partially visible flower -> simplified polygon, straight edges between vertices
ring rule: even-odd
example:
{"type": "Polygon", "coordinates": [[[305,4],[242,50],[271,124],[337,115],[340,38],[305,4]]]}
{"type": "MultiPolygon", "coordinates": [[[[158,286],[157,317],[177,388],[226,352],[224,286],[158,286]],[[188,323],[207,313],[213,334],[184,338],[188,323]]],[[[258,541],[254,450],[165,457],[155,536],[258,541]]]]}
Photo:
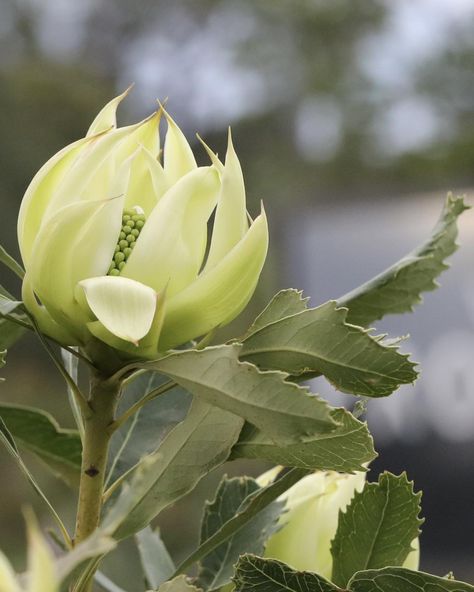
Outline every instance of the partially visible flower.
{"type": "Polygon", "coordinates": [[[57,575],[53,556],[47,544],[40,533],[34,521],[28,520],[28,570],[25,579],[20,582],[8,560],[0,550],[0,592],[58,592],[60,583],[57,575]]]}
{"type": "Polygon", "coordinates": [[[18,221],[18,238],[26,273],[23,284],[23,300],[42,330],[66,345],[86,345],[94,338],[132,356],[153,357],[229,322],[242,311],[254,291],[267,253],[268,231],[264,210],[253,222],[248,217],[242,171],[230,137],[224,164],[206,147],[211,160],[210,166],[197,166],[192,150],[178,126],[162,108],[142,122],[126,127],[116,128],[116,110],[125,93],[107,104],[97,116],[85,137],[66,147],[51,158],[34,177],[23,198],[18,221]],[[158,129],[161,115],[166,117],[168,127],[164,144],[162,164],[158,129]],[[208,224],[214,212],[213,234],[208,240],[208,224]]]}
{"type": "MultiPolygon", "coordinates": [[[[264,556],[282,561],[296,569],[316,572],[330,581],[332,574],[331,542],[337,530],[339,511],[344,511],[350,502],[356,491],[362,491],[367,473],[359,472],[352,475],[320,471],[304,477],[278,499],[286,502],[286,512],[281,515],[280,524],[283,528],[269,538],[264,556]]],[[[419,563],[419,546],[417,538],[412,544],[414,550],[410,552],[404,564],[407,568],[417,570],[419,563]]],[[[263,486],[273,480],[282,467],[277,467],[265,473],[258,478],[259,485],[263,486]]]]}

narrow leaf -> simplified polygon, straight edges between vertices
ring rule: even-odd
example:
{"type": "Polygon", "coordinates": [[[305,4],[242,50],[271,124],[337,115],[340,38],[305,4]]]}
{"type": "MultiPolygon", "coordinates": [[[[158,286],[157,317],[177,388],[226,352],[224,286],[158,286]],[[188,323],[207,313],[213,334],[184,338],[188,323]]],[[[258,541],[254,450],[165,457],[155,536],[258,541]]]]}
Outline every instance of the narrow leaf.
{"type": "Polygon", "coordinates": [[[277,444],[260,431],[250,424],[246,423],[237,443],[233,446],[231,459],[241,458],[258,459],[264,459],[279,465],[299,467],[314,470],[332,470],[340,472],[349,472],[366,470],[363,465],[370,462],[377,456],[373,446],[373,440],[368,430],[366,423],[358,420],[350,413],[342,409],[335,409],[332,416],[340,425],[333,431],[327,434],[322,434],[303,442],[284,446],[277,444]]]}
{"type": "Polygon", "coordinates": [[[163,583],[171,578],[175,570],[174,564],[162,540],[158,530],[153,531],[149,525],[146,528],[136,534],[136,540],[142,566],[148,587],[155,590],[163,583]]]}
{"type": "Polygon", "coordinates": [[[174,353],[157,361],[144,364],[144,368],[152,368],[168,376],[197,397],[210,404],[240,416],[256,426],[270,437],[280,442],[293,442],[335,429],[336,425],[330,414],[331,408],[322,400],[315,396],[310,396],[307,389],[285,381],[285,374],[278,372],[261,372],[254,365],[238,361],[239,345],[225,345],[198,350],[190,350],[174,353]]]}
{"type": "Polygon", "coordinates": [[[331,549],[333,560],[333,570],[332,579],[339,586],[345,586],[353,574],[361,570],[382,568],[386,566],[402,566],[411,549],[411,544],[420,532],[419,528],[422,522],[419,518],[421,493],[415,494],[413,490],[413,483],[408,481],[405,473],[397,477],[389,473],[385,473],[379,476],[379,482],[366,484],[361,493],[357,492],[344,513],[340,512],[338,527],[331,549]]]}
{"type": "MultiPolygon", "coordinates": [[[[112,483],[138,463],[145,456],[155,451],[169,431],[186,417],[192,397],[180,387],[177,387],[149,402],[142,407],[115,432],[111,440],[110,451],[109,473],[107,483],[112,483]]],[[[133,379],[125,388],[120,401],[118,411],[118,417],[130,407],[164,382],[166,378],[154,372],[146,372],[133,379]]]]}
{"type": "Polygon", "coordinates": [[[284,475],[278,478],[271,484],[250,494],[242,505],[240,511],[226,522],[215,532],[200,545],[197,550],[184,560],[177,569],[176,574],[182,573],[195,562],[200,560],[216,549],[223,543],[231,538],[241,529],[251,521],[263,510],[283,493],[310,472],[303,469],[292,469],[284,475]]]}
{"type": "Polygon", "coordinates": [[[0,263],[2,263],[6,266],[12,271],[22,280],[25,274],[24,270],[20,264],[16,262],[16,261],[12,256],[8,254],[4,247],[0,245],[0,263]]]}
{"type": "Polygon", "coordinates": [[[131,473],[128,483],[110,509],[103,524],[113,531],[118,539],[124,538],[142,529],[165,508],[192,490],[202,477],[227,460],[232,446],[238,438],[243,422],[241,418],[195,399],[185,420],[170,432],[156,452],[144,458],[131,473]]]}
{"type": "Polygon", "coordinates": [[[37,483],[20,456],[15,442],[12,436],[1,417],[0,418],[0,441],[5,447],[16,463],[18,467],[38,495],[43,501],[47,507],[60,530],[66,544],[66,546],[70,546],[71,542],[69,535],[62,521],[52,505],[37,483]]]}
{"type": "Polygon", "coordinates": [[[358,572],[350,581],[349,586],[349,592],[474,592],[474,586],[463,582],[397,567],[389,567],[379,570],[371,570],[358,572]]]}
{"type": "Polygon", "coordinates": [[[8,429],[21,447],[37,455],[55,475],[61,478],[72,487],[77,487],[80,476],[82,449],[81,441],[77,431],[60,428],[55,420],[50,414],[38,409],[4,403],[0,403],[0,415],[8,429]]]}
{"type": "Polygon", "coordinates": [[[245,553],[240,559],[237,565],[234,578],[235,592],[344,592],[322,577],[314,573],[296,571],[287,565],[276,560],[266,559],[245,553]]]}
{"type": "MultiPolygon", "coordinates": [[[[244,552],[259,554],[263,553],[267,539],[278,529],[278,519],[284,507],[284,502],[274,501],[258,513],[255,517],[201,561],[197,584],[205,590],[214,590],[229,583],[233,574],[233,566],[244,552]]],[[[254,479],[247,477],[229,479],[224,477],[219,486],[214,500],[206,505],[201,528],[201,545],[218,531],[227,522],[243,511],[251,499],[262,489],[254,479]]]]}
{"type": "Polygon", "coordinates": [[[363,329],[346,323],[347,309],[338,308],[335,302],[330,301],[316,308],[308,309],[294,315],[286,317],[260,328],[244,341],[240,357],[262,368],[284,371],[292,375],[301,376],[307,374],[322,374],[340,391],[357,395],[376,397],[389,395],[401,385],[414,382],[417,376],[414,363],[392,346],[386,346],[363,329]]]}
{"type": "Polygon", "coordinates": [[[347,321],[362,326],[366,326],[388,314],[395,314],[413,311],[414,306],[422,301],[421,292],[432,291],[438,287],[436,279],[448,266],[444,260],[456,251],[457,223],[458,216],[468,208],[461,197],[454,197],[449,194],[439,220],[428,240],[392,266],[366,283],[338,299],[338,304],[349,309],[347,321]]]}

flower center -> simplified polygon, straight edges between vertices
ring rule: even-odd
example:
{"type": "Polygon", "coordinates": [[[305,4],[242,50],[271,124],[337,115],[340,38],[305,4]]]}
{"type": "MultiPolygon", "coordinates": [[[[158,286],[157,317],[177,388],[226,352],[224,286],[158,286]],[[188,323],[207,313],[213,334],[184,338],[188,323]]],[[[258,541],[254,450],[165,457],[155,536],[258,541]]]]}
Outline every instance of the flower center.
{"type": "Polygon", "coordinates": [[[122,222],[122,226],[118,241],[115,250],[114,256],[108,271],[108,275],[119,275],[130,255],[135,245],[137,239],[145,223],[145,214],[139,213],[134,209],[128,209],[123,211],[122,222]]]}

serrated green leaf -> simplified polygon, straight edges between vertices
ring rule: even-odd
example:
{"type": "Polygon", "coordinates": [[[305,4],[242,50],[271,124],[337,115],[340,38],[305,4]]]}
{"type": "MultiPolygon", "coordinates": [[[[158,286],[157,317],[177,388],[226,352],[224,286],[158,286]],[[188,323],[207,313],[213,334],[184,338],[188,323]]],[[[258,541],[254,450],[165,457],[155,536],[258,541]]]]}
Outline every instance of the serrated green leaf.
{"type": "Polygon", "coordinates": [[[142,529],[165,508],[193,489],[202,477],[227,460],[231,449],[241,431],[243,420],[239,417],[198,400],[194,400],[186,419],[175,427],[166,437],[156,452],[144,458],[131,473],[118,498],[112,503],[104,522],[105,527],[112,530],[116,538],[121,539],[131,535],[142,529]]]}
{"type": "MultiPolygon", "coordinates": [[[[244,552],[259,554],[263,553],[267,539],[278,529],[278,519],[284,507],[284,502],[273,501],[242,528],[211,552],[201,561],[197,581],[198,585],[205,590],[214,590],[229,583],[233,574],[233,566],[244,552]]],[[[219,486],[214,500],[206,505],[201,527],[200,545],[221,529],[223,525],[245,509],[250,497],[262,489],[255,480],[249,477],[230,478],[224,477],[219,486]]]]}
{"type": "Polygon", "coordinates": [[[199,592],[200,589],[191,584],[186,577],[187,576],[182,575],[177,577],[170,581],[164,583],[159,587],[158,592],[199,592]]]}
{"type": "Polygon", "coordinates": [[[351,580],[349,584],[349,592],[474,592],[474,586],[467,583],[440,577],[420,572],[397,567],[389,567],[379,570],[374,570],[362,571],[356,574],[351,580]]]}
{"type": "Polygon", "coordinates": [[[276,560],[260,558],[254,555],[244,554],[236,565],[234,580],[235,586],[235,592],[344,592],[317,574],[309,572],[297,572],[287,565],[276,560]]]}
{"type": "Polygon", "coordinates": [[[279,465],[299,467],[314,470],[332,470],[340,472],[349,472],[365,470],[363,465],[371,461],[377,456],[373,446],[373,440],[368,430],[366,423],[358,420],[350,413],[342,409],[335,409],[332,416],[340,425],[332,432],[317,436],[307,441],[285,446],[280,446],[250,424],[246,423],[238,440],[232,450],[231,459],[241,458],[256,459],[264,459],[279,465]]]}
{"type": "Polygon", "coordinates": [[[294,289],[287,289],[279,292],[275,295],[266,307],[255,320],[241,340],[245,339],[260,329],[272,323],[281,319],[298,313],[304,311],[307,307],[308,298],[303,298],[302,291],[298,291],[294,289]]]}
{"type": "Polygon", "coordinates": [[[12,271],[21,279],[24,277],[25,273],[22,267],[12,256],[8,254],[4,247],[0,245],[0,263],[2,263],[6,266],[12,271]]]}
{"type": "Polygon", "coordinates": [[[36,481],[26,465],[20,455],[14,439],[1,417],[0,418],[0,441],[11,456],[22,473],[33,488],[37,495],[42,499],[60,530],[66,544],[70,544],[70,538],[68,532],[56,511],[36,481]]]}
{"type": "Polygon", "coordinates": [[[316,434],[326,433],[336,427],[336,423],[331,417],[331,409],[327,403],[318,397],[310,395],[306,388],[285,381],[285,374],[278,372],[261,372],[252,364],[238,361],[240,345],[224,345],[200,350],[190,350],[174,353],[157,361],[145,363],[144,368],[153,369],[168,376],[201,400],[242,417],[279,442],[296,442],[316,434]]]}
{"type": "Polygon", "coordinates": [[[294,315],[286,317],[260,328],[243,342],[240,358],[251,362],[261,368],[284,371],[296,376],[303,376],[307,374],[323,374],[335,388],[343,392],[358,395],[377,397],[389,395],[402,384],[412,383],[416,378],[415,364],[393,347],[387,347],[363,329],[346,323],[347,309],[337,308],[336,302],[330,301],[316,308],[308,309],[294,315]]]}
{"type": "Polygon", "coordinates": [[[333,567],[332,580],[338,585],[344,587],[354,573],[362,570],[382,568],[386,566],[402,566],[410,551],[412,542],[419,536],[419,528],[423,521],[419,519],[421,493],[414,494],[413,483],[408,481],[405,473],[397,477],[389,473],[383,473],[379,478],[378,483],[367,483],[361,493],[357,492],[344,513],[340,512],[337,532],[332,542],[331,551],[333,558],[333,567]]]}
{"type": "Polygon", "coordinates": [[[155,590],[162,584],[171,578],[175,570],[175,565],[166,548],[160,535],[158,530],[153,531],[149,525],[135,535],[141,563],[145,576],[148,587],[155,590]]]}
{"type": "Polygon", "coordinates": [[[338,299],[338,304],[349,309],[347,321],[356,325],[367,326],[386,315],[408,312],[412,311],[415,305],[422,301],[421,293],[434,290],[438,287],[436,279],[448,266],[444,261],[456,250],[457,224],[457,217],[468,208],[461,197],[453,197],[449,194],[439,220],[433,231],[431,236],[427,241],[389,268],[366,283],[338,299]]]}
{"type": "Polygon", "coordinates": [[[78,431],[60,428],[55,420],[50,414],[38,409],[5,403],[0,403],[0,415],[8,429],[20,446],[38,456],[55,475],[61,478],[72,487],[77,487],[79,482],[81,465],[82,446],[78,431]]]}
{"type": "MultiPolygon", "coordinates": [[[[141,408],[114,433],[111,441],[109,457],[109,469],[107,483],[113,482],[139,462],[141,458],[155,451],[166,435],[172,428],[185,418],[190,406],[191,396],[179,386],[149,402],[141,408]]],[[[164,382],[164,377],[154,372],[147,372],[142,374],[127,385],[122,395],[118,410],[118,417],[135,403],[164,382]]]]}
{"type": "Polygon", "coordinates": [[[278,476],[276,480],[265,487],[249,495],[241,507],[241,511],[237,513],[220,527],[213,535],[208,538],[189,556],[181,563],[176,572],[176,575],[183,572],[196,562],[200,560],[216,549],[224,542],[228,540],[232,537],[241,529],[251,521],[263,510],[283,493],[310,472],[306,470],[294,468],[282,476],[278,476]]]}

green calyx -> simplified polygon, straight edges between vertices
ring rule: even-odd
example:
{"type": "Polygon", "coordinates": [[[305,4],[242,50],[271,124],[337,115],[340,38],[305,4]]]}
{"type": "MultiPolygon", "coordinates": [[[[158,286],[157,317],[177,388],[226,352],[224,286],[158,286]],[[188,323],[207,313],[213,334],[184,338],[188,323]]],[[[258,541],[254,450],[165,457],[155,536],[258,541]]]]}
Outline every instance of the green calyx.
{"type": "Polygon", "coordinates": [[[145,214],[139,213],[134,209],[127,209],[123,211],[122,222],[122,227],[115,250],[113,258],[108,271],[108,275],[113,276],[118,276],[125,266],[126,262],[131,254],[140,233],[145,223],[145,214]]]}

